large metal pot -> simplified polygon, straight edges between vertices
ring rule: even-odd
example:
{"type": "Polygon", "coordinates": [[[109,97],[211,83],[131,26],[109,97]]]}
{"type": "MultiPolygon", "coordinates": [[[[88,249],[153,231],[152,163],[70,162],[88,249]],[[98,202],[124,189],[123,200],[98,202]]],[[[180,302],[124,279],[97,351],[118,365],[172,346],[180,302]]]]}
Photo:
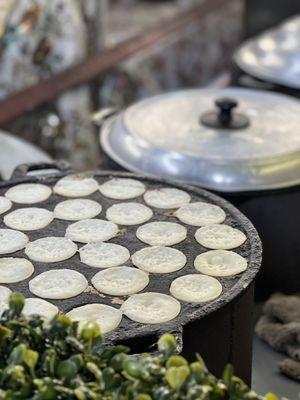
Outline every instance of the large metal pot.
{"type": "Polygon", "coordinates": [[[96,119],[101,126],[100,133],[101,146],[108,158],[126,170],[146,173],[155,176],[178,180],[210,189],[222,194],[247,215],[257,228],[262,238],[264,252],[263,271],[258,281],[257,292],[258,298],[264,298],[276,290],[292,292],[300,289],[300,269],[298,265],[300,258],[300,215],[299,211],[300,197],[300,102],[287,96],[261,91],[229,88],[219,89],[189,90],[162,95],[141,101],[125,110],[112,115],[110,111],[101,112],[96,119]],[[238,110],[232,111],[236,105],[238,110]]]}
{"type": "Polygon", "coordinates": [[[259,35],[244,42],[236,51],[234,55],[234,61],[240,70],[251,76],[273,84],[280,88],[284,87],[295,90],[299,92],[300,88],[300,15],[297,15],[274,28],[266,31],[259,35]]]}

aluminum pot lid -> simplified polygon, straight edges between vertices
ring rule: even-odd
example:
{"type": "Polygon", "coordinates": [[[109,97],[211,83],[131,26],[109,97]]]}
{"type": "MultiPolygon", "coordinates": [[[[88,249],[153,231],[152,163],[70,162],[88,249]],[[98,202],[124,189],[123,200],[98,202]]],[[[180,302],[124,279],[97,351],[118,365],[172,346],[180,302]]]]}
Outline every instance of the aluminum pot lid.
{"type": "Polygon", "coordinates": [[[300,15],[290,19],[286,22],[273,29],[266,32],[246,42],[238,49],[234,55],[234,59],[237,65],[244,71],[255,77],[262,79],[266,81],[296,89],[300,89],[300,15]]]}
{"type": "Polygon", "coordinates": [[[157,176],[180,180],[220,191],[245,191],[276,188],[294,185],[300,182],[300,102],[290,97],[269,92],[237,88],[218,89],[186,90],[153,97],[136,103],[115,117],[109,119],[102,130],[101,143],[104,150],[114,160],[127,169],[157,176]]]}
{"type": "Polygon", "coordinates": [[[45,162],[49,162],[51,159],[46,153],[37,147],[31,144],[4,131],[0,131],[0,179],[9,179],[13,171],[19,164],[30,163],[45,162]]]}

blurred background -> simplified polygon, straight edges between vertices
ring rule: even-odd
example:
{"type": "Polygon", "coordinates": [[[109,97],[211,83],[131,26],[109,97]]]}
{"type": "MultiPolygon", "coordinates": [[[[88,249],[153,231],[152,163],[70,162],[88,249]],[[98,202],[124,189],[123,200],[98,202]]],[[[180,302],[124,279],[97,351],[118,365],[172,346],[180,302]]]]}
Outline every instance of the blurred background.
{"type": "MultiPolygon", "coordinates": [[[[247,115],[259,119],[259,132],[252,132],[259,141],[261,132],[287,134],[286,143],[293,147],[293,157],[299,149],[298,138],[288,124],[290,119],[300,118],[297,112],[290,118],[300,96],[300,0],[0,0],[0,179],[8,179],[17,164],[33,162],[48,162],[54,159],[68,161],[75,169],[112,168],[100,148],[99,127],[95,126],[95,112],[109,109],[122,110],[132,103],[153,95],[183,88],[214,88],[222,90],[228,86],[259,89],[292,95],[293,107],[289,107],[286,98],[273,97],[266,101],[261,91],[250,105],[259,111],[256,115],[247,115]],[[281,126],[273,126],[272,118],[263,118],[264,108],[268,111],[274,102],[274,114],[281,114],[281,126]]],[[[293,179],[280,184],[276,193],[257,190],[252,197],[244,193],[239,196],[235,187],[231,198],[228,188],[222,193],[250,218],[259,232],[264,246],[264,269],[257,283],[258,300],[265,300],[272,292],[281,291],[289,294],[299,291],[300,227],[299,203],[300,199],[299,178],[298,156],[287,166],[279,166],[257,173],[258,177],[265,176],[271,180],[272,176],[291,169],[288,177],[293,179]]],[[[299,382],[279,376],[276,364],[284,356],[271,350],[255,336],[254,346],[253,388],[262,393],[271,389],[294,400],[299,392],[300,366],[299,359],[299,342],[292,371],[289,364],[284,372],[299,382]]],[[[221,180],[215,188],[217,192],[222,192],[221,180]]],[[[252,191],[254,182],[247,182],[252,191]]],[[[257,314],[262,309],[258,303],[257,314]]]]}
{"type": "Polygon", "coordinates": [[[10,163],[17,165],[24,161],[38,161],[52,157],[69,161],[75,168],[82,169],[92,168],[101,164],[96,130],[90,117],[94,111],[107,106],[113,106],[120,109],[137,100],[151,95],[184,87],[225,86],[231,83],[238,84],[240,73],[232,62],[232,55],[237,46],[247,38],[281,22],[286,18],[299,12],[299,0],[86,0],[0,0],[0,127],[19,138],[34,144],[37,148],[14,142],[14,161],[7,151],[1,155],[0,170],[2,177],[7,178],[11,171],[10,163]]]}

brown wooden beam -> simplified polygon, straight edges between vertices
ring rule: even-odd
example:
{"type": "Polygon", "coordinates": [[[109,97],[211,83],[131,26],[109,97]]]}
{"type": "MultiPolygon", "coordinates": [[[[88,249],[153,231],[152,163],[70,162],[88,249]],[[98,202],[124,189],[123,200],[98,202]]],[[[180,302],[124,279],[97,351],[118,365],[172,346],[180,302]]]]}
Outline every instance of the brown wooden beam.
{"type": "Polygon", "coordinates": [[[171,34],[187,27],[205,15],[225,4],[229,0],[207,0],[200,4],[170,20],[161,23],[155,27],[148,30],[143,34],[138,35],[123,42],[111,49],[105,50],[89,57],[81,63],[51,77],[41,81],[36,84],[15,93],[0,102],[0,126],[5,126],[5,124],[47,102],[54,100],[63,92],[80,85],[88,82],[106,72],[117,64],[123,61],[130,56],[156,43],[171,34]]]}

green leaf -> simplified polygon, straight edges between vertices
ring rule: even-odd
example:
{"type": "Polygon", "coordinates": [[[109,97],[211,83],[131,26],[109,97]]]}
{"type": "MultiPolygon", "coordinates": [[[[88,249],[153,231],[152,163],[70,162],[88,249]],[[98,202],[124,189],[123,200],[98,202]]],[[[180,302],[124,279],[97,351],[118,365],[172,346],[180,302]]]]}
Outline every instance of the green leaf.
{"type": "Polygon", "coordinates": [[[265,395],[265,399],[268,400],[278,400],[278,397],[274,394],[270,392],[269,392],[265,395]]]}
{"type": "Polygon", "coordinates": [[[175,338],[173,335],[166,333],[167,334],[163,334],[158,341],[158,349],[166,355],[171,355],[174,351],[177,345],[177,343],[175,338]]]}
{"type": "Polygon", "coordinates": [[[190,374],[190,369],[186,366],[181,366],[179,367],[172,367],[168,369],[165,375],[167,381],[171,388],[178,390],[183,385],[190,374]]]}
{"type": "Polygon", "coordinates": [[[123,364],[125,360],[128,356],[127,355],[123,353],[118,353],[120,354],[115,354],[111,359],[109,363],[110,366],[117,372],[119,372],[123,370],[123,364]]]}
{"type": "Polygon", "coordinates": [[[76,397],[76,399],[81,400],[87,400],[87,398],[85,394],[83,389],[81,388],[77,388],[74,390],[74,394],[76,397]]]}
{"type": "Polygon", "coordinates": [[[15,292],[11,294],[9,300],[9,306],[11,311],[17,316],[19,316],[21,313],[23,309],[25,300],[23,295],[21,293],[15,292]]]}
{"type": "Polygon", "coordinates": [[[101,334],[99,325],[95,322],[93,321],[89,321],[83,325],[81,332],[81,337],[83,340],[87,340],[94,339],[100,336],[101,334]]]}
{"type": "Polygon", "coordinates": [[[202,382],[206,372],[206,370],[202,363],[198,361],[197,361],[190,364],[190,369],[193,375],[194,380],[198,383],[202,382]]]}
{"type": "Polygon", "coordinates": [[[0,325],[0,345],[2,346],[6,340],[7,339],[12,336],[12,330],[3,325],[0,325]]]}
{"type": "Polygon", "coordinates": [[[19,345],[15,347],[12,351],[9,356],[8,361],[11,365],[16,365],[24,363],[29,369],[32,376],[34,377],[35,374],[34,371],[39,356],[37,352],[30,349],[27,349],[25,345],[23,344],[19,344],[19,345]]]}
{"type": "Polygon", "coordinates": [[[23,344],[19,344],[18,346],[14,347],[9,356],[8,361],[9,364],[14,365],[22,364],[23,360],[23,354],[26,349],[26,346],[23,344]]]}
{"type": "Polygon", "coordinates": [[[77,367],[78,371],[84,366],[84,360],[82,355],[80,354],[75,354],[77,355],[73,355],[69,360],[75,363],[77,367]]]}
{"type": "Polygon", "coordinates": [[[54,318],[50,323],[51,326],[55,328],[65,329],[71,327],[72,325],[72,320],[68,317],[65,315],[61,314],[57,314],[54,318]]]}
{"type": "Polygon", "coordinates": [[[184,366],[188,365],[188,363],[184,357],[177,355],[172,355],[168,360],[166,364],[167,366],[167,368],[175,367],[184,366]]]}
{"type": "Polygon", "coordinates": [[[233,366],[231,364],[227,364],[224,370],[223,375],[223,380],[228,389],[230,390],[232,385],[232,379],[234,375],[234,373],[233,366]]]}
{"type": "Polygon", "coordinates": [[[97,380],[101,379],[102,375],[102,373],[100,369],[98,368],[96,364],[92,362],[88,362],[86,365],[87,369],[94,375],[97,380]]]}
{"type": "Polygon", "coordinates": [[[115,374],[114,370],[112,368],[108,367],[109,368],[105,368],[102,372],[101,386],[102,390],[107,391],[108,391],[119,386],[119,375],[115,374]]]}
{"type": "Polygon", "coordinates": [[[141,367],[137,360],[136,360],[132,358],[126,358],[123,363],[123,368],[126,373],[131,377],[136,378],[140,378],[142,375],[141,367]]]}
{"type": "Polygon", "coordinates": [[[58,365],[57,372],[57,376],[62,379],[69,381],[76,376],[77,372],[78,372],[77,367],[75,363],[69,360],[63,360],[65,361],[61,361],[58,365]]]}
{"type": "Polygon", "coordinates": [[[44,386],[39,392],[34,399],[37,400],[57,400],[57,392],[54,387],[50,386],[44,386]]]}
{"type": "Polygon", "coordinates": [[[9,368],[8,373],[10,377],[8,385],[9,388],[15,389],[19,388],[26,383],[26,375],[24,369],[24,367],[20,365],[16,365],[9,368]]]}
{"type": "Polygon", "coordinates": [[[34,370],[35,367],[39,357],[39,355],[37,352],[30,349],[25,349],[23,352],[23,362],[32,370],[34,370]]]}
{"type": "Polygon", "coordinates": [[[135,398],[134,396],[134,400],[152,400],[152,397],[151,396],[147,394],[141,393],[142,394],[138,394],[135,398]]]}
{"type": "Polygon", "coordinates": [[[67,336],[65,340],[65,342],[71,346],[75,351],[82,352],[84,351],[84,346],[80,341],[80,340],[72,336],[67,336]]]}
{"type": "Polygon", "coordinates": [[[203,370],[207,371],[207,368],[205,363],[202,357],[197,353],[196,354],[196,358],[198,363],[202,365],[203,370]]]}
{"type": "Polygon", "coordinates": [[[59,392],[58,388],[61,387],[60,382],[59,380],[53,379],[49,377],[45,377],[41,379],[35,379],[33,380],[35,387],[35,391],[36,395],[34,396],[33,400],[58,400],[59,396],[58,392],[59,392]]]}

